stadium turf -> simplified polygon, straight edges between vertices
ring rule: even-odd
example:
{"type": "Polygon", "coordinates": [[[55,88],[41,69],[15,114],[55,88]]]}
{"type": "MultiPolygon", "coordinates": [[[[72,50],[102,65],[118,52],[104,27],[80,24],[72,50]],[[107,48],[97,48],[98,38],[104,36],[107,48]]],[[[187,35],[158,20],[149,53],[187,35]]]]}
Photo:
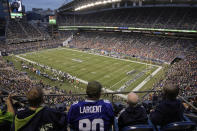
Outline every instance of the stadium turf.
{"type": "Polygon", "coordinates": [[[147,77],[159,67],[152,66],[148,66],[148,65],[135,62],[128,61],[116,59],[108,57],[101,56],[90,54],[83,52],[75,50],[73,50],[65,48],[56,48],[58,49],[53,49],[45,50],[37,52],[33,52],[20,55],[22,57],[27,59],[53,68],[59,70],[66,72],[83,80],[88,81],[96,80],[102,83],[104,87],[105,87],[114,91],[115,91],[121,88],[124,84],[130,80],[131,81],[129,86],[123,90],[121,91],[129,91],[133,89],[138,85],[147,77]],[[133,71],[133,73],[129,75],[126,74],[130,71],[133,71]],[[146,70],[149,69],[151,70],[146,70]]]}

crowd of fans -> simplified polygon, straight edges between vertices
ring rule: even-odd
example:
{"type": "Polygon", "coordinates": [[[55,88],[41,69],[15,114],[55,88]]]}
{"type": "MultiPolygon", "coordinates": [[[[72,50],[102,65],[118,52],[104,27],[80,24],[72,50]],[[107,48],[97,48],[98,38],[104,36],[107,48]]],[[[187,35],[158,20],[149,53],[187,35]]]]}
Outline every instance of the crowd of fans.
{"type": "Polygon", "coordinates": [[[197,56],[196,58],[195,54],[189,54],[191,55],[187,55],[185,59],[172,65],[170,69],[168,70],[166,79],[160,84],[160,87],[166,83],[170,80],[174,81],[174,83],[177,83],[180,88],[182,92],[183,96],[190,96],[197,95],[197,56]]]}
{"type": "Polygon", "coordinates": [[[154,7],[152,8],[133,8],[105,10],[106,11],[95,12],[87,11],[87,13],[80,14],[76,13],[72,14],[59,14],[58,19],[61,25],[65,25],[74,26],[72,25],[81,26],[112,26],[127,27],[152,28],[173,29],[178,29],[193,30],[197,29],[197,25],[196,20],[197,22],[196,8],[187,8],[181,7],[177,8],[173,7],[173,8],[168,7],[158,8],[154,7]]]}
{"type": "MultiPolygon", "coordinates": [[[[153,89],[156,90],[160,90],[165,87],[166,84],[170,81],[177,84],[177,85],[180,89],[181,94],[179,94],[188,100],[191,104],[196,106],[197,84],[197,58],[194,52],[190,54],[186,55],[185,59],[175,63],[169,68],[165,75],[166,77],[162,80],[161,80],[157,83],[153,85],[153,89]]],[[[161,94],[157,94],[153,93],[155,94],[149,94],[148,98],[149,100],[158,99],[160,95],[161,94]]],[[[188,106],[186,106],[187,110],[196,112],[188,106]]]]}
{"type": "Polygon", "coordinates": [[[12,19],[7,22],[6,35],[6,41],[8,44],[15,43],[26,42],[31,41],[35,41],[48,39],[50,38],[48,34],[40,29],[39,27],[35,27],[35,25],[32,25],[27,22],[28,21],[23,20],[23,19],[19,21],[20,20],[14,19],[12,19]]]}
{"type": "Polygon", "coordinates": [[[76,34],[76,36],[69,45],[79,48],[86,48],[93,49],[104,50],[108,52],[115,52],[120,53],[131,56],[138,57],[142,59],[150,59],[154,61],[157,61],[171,63],[176,57],[180,57],[184,56],[185,52],[191,51],[195,51],[196,41],[176,38],[170,38],[162,37],[148,36],[140,34],[125,33],[103,32],[81,32],[76,34]]]}
{"type": "Polygon", "coordinates": [[[56,48],[60,46],[62,46],[62,44],[63,40],[44,40],[46,41],[42,41],[28,42],[16,44],[0,44],[0,51],[6,51],[8,53],[12,53],[16,54],[28,52],[35,51],[43,49],[52,48],[56,48]]]}

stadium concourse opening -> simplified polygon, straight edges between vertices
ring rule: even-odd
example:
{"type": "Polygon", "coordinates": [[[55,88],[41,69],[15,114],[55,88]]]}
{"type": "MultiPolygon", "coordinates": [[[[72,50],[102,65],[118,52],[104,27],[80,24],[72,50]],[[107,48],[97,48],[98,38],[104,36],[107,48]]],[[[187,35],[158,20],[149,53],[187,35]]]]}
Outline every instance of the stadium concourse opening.
{"type": "Polygon", "coordinates": [[[31,131],[67,130],[82,131],[130,131],[134,130],[157,131],[166,131],[170,130],[181,131],[195,131],[197,123],[197,5],[197,0],[140,0],[71,0],[63,2],[51,0],[34,1],[20,0],[0,0],[0,130],[31,131]]]}

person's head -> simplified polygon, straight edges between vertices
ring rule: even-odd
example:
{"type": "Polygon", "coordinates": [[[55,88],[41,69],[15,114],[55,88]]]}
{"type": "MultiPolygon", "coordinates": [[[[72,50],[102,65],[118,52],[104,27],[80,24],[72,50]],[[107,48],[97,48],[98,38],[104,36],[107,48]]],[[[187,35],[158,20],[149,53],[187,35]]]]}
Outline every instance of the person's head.
{"type": "Polygon", "coordinates": [[[102,90],[102,86],[99,82],[95,81],[91,81],[93,82],[89,82],[87,86],[86,93],[89,99],[91,99],[96,100],[100,98],[101,92],[102,90]]]}
{"type": "Polygon", "coordinates": [[[163,88],[163,92],[164,98],[171,100],[177,99],[175,98],[178,96],[179,92],[179,87],[175,84],[171,82],[167,83],[163,88]]]}
{"type": "Polygon", "coordinates": [[[42,88],[38,87],[34,87],[32,88],[27,92],[26,96],[28,100],[30,107],[32,107],[36,108],[40,106],[43,102],[43,93],[42,88]]]}
{"type": "Polygon", "coordinates": [[[194,99],[195,102],[197,102],[197,95],[194,99]]]}
{"type": "Polygon", "coordinates": [[[136,93],[131,92],[128,94],[127,101],[127,102],[129,106],[133,106],[137,105],[137,104],[139,100],[139,98],[136,93]]]}

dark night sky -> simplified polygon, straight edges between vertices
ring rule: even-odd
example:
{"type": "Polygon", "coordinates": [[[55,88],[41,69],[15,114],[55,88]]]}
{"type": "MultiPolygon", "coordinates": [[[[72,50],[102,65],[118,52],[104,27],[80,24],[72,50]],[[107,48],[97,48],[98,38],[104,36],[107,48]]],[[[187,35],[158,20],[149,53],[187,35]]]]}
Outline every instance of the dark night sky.
{"type": "Polygon", "coordinates": [[[39,8],[48,9],[46,8],[56,9],[60,7],[63,3],[69,2],[72,0],[22,0],[23,5],[25,5],[26,11],[29,11],[33,9],[31,8],[39,8]]]}

